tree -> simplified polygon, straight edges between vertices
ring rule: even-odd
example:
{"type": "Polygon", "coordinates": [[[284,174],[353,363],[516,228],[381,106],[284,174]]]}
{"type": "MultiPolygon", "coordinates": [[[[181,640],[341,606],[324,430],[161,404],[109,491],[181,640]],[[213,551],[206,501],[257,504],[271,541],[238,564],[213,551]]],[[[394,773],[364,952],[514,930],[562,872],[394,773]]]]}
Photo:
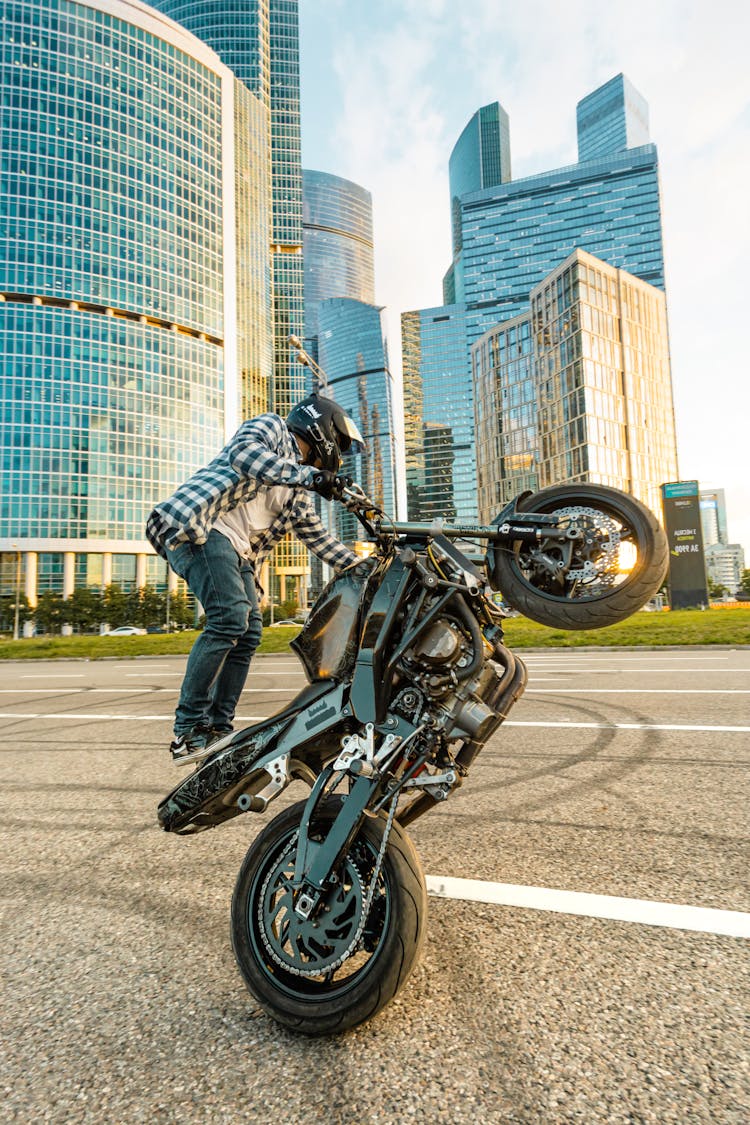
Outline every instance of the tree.
{"type": "Polygon", "coordinates": [[[68,619],[67,606],[60,593],[48,592],[43,593],[39,598],[37,606],[34,612],[34,619],[38,629],[44,632],[54,633],[59,631],[61,627],[68,619]]]}
{"type": "Polygon", "coordinates": [[[192,627],[194,623],[194,615],[193,610],[188,603],[186,595],[183,590],[170,594],[169,611],[170,623],[182,627],[192,627]]]}
{"type": "Polygon", "coordinates": [[[128,601],[127,597],[118,584],[110,584],[104,590],[102,596],[102,620],[114,628],[128,623],[128,601]]]}
{"type": "Polygon", "coordinates": [[[742,573],[740,584],[740,592],[745,595],[750,596],[750,569],[744,569],[742,573]]]}
{"type": "MultiPolygon", "coordinates": [[[[14,629],[15,619],[15,609],[16,599],[14,595],[0,597],[0,631],[12,633],[14,629]]],[[[33,611],[29,605],[28,598],[22,592],[19,597],[19,610],[18,614],[19,628],[27,621],[33,618],[33,611]]]]}
{"type": "Polygon", "coordinates": [[[709,597],[715,600],[721,599],[724,595],[729,593],[727,587],[722,584],[716,582],[708,576],[707,582],[709,597]]]}
{"type": "Polygon", "coordinates": [[[77,587],[66,602],[67,612],[67,622],[82,632],[93,630],[102,621],[102,597],[98,592],[89,587],[77,587]]]}
{"type": "Polygon", "coordinates": [[[154,587],[147,585],[131,591],[127,596],[127,609],[129,622],[134,623],[146,628],[162,626],[165,620],[165,597],[159,594],[154,587]]]}

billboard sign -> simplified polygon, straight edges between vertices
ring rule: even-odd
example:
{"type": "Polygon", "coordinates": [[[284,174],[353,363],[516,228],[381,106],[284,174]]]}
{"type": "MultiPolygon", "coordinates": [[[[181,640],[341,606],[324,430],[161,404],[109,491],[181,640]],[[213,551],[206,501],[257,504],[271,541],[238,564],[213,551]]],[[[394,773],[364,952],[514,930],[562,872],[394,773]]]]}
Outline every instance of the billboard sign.
{"type": "Polygon", "coordinates": [[[669,579],[671,609],[677,609],[709,604],[701,519],[699,485],[698,481],[681,481],[663,484],[661,489],[665,528],[669,545],[670,566],[669,579]]]}

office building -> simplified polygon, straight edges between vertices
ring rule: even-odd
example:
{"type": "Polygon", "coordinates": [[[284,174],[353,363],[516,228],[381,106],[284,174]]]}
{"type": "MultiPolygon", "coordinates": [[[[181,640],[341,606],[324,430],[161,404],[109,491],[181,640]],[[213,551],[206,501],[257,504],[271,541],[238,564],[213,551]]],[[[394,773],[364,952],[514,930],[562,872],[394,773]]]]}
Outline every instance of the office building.
{"type": "Polygon", "coordinates": [[[715,542],[704,547],[706,570],[708,577],[718,585],[723,586],[730,595],[735,595],[740,591],[745,562],[744,550],[740,544],[724,544],[715,542]]]}
{"type": "Polygon", "coordinates": [[[475,520],[477,513],[474,418],[471,382],[465,377],[466,351],[466,326],[463,306],[453,305],[404,313],[401,318],[403,362],[404,418],[407,506],[410,520],[431,520],[435,518],[475,520]]]}
{"type": "Polygon", "coordinates": [[[375,303],[372,195],[364,188],[344,178],[320,171],[303,170],[304,329],[305,347],[317,359],[318,311],[321,302],[330,298],[344,297],[368,304],[375,303]]]}
{"type": "MultiPolygon", "coordinates": [[[[325,392],[354,418],[365,440],[365,450],[361,455],[345,457],[343,471],[354,478],[377,505],[393,516],[396,511],[396,471],[393,435],[393,380],[389,367],[382,320],[382,309],[350,298],[333,298],[320,303],[318,311],[320,365],[329,377],[325,392]]],[[[343,541],[351,544],[362,538],[361,528],[355,518],[339,506],[334,506],[336,532],[343,541]]]]}
{"type": "Polygon", "coordinates": [[[728,545],[729,539],[728,535],[725,493],[723,489],[701,489],[699,502],[704,546],[728,545]]]}
{"type": "Polygon", "coordinates": [[[529,312],[486,333],[472,349],[476,402],[480,521],[488,521],[518,492],[566,482],[587,481],[621,489],[638,497],[654,511],[660,511],[662,483],[678,476],[665,300],[664,292],[577,249],[529,294],[529,312]]]}
{"type": "Polygon", "coordinates": [[[443,298],[445,304],[461,303],[463,299],[463,273],[461,265],[461,256],[463,244],[461,202],[462,196],[507,182],[511,179],[509,121],[507,113],[498,102],[479,108],[466,125],[454,147],[449,160],[449,180],[453,261],[443,281],[443,298]]]}
{"type": "Polygon", "coordinates": [[[581,163],[650,144],[648,103],[622,73],[579,101],[576,112],[578,147],[578,161],[581,163]]]}
{"type": "Polygon", "coordinates": [[[5,552],[4,576],[22,553],[22,585],[32,604],[43,589],[71,592],[75,585],[165,581],[165,569],[143,537],[149,508],[212,456],[244,414],[265,398],[272,353],[270,264],[267,238],[269,185],[266,110],[204,43],[138,0],[19,0],[4,6],[2,211],[0,219],[1,465],[0,551],[5,552]]]}
{"type": "MultiPolygon", "coordinates": [[[[502,178],[510,173],[510,158],[495,168],[501,182],[469,191],[451,199],[454,259],[443,285],[446,298],[455,298],[457,313],[465,319],[464,353],[455,349],[455,364],[444,376],[457,398],[470,404],[469,419],[473,420],[471,347],[488,331],[528,313],[529,293],[579,248],[663,291],[664,273],[657,149],[648,139],[647,107],[630,83],[621,75],[582,100],[578,108],[579,164],[516,180],[502,178]]],[[[467,453],[474,490],[479,482],[474,451],[467,453]]],[[[417,357],[404,354],[404,371],[419,372],[417,357]]],[[[532,401],[532,391],[517,389],[526,406],[532,401]]],[[[507,122],[498,114],[499,135],[507,135],[507,122]]],[[[437,310],[424,310],[411,315],[430,318],[437,310]]]]}
{"type": "MultiPolygon", "coordinates": [[[[284,416],[304,394],[305,375],[288,343],[288,335],[304,336],[301,136],[300,129],[299,26],[297,0],[154,0],[154,6],[179,22],[214,50],[242,83],[262,102],[268,113],[271,178],[271,220],[270,241],[273,287],[274,365],[267,407],[284,416]]],[[[271,572],[264,583],[272,598],[277,597],[279,584],[296,587],[298,600],[303,602],[309,565],[309,553],[294,537],[287,537],[273,551],[271,572]]]]}

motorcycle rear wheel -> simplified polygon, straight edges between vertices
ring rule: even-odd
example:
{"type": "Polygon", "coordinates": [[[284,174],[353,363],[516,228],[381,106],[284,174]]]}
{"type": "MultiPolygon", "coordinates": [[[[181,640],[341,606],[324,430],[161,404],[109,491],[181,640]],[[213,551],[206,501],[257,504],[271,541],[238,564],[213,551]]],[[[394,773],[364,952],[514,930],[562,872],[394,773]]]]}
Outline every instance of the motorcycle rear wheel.
{"type": "Polygon", "coordinates": [[[561,548],[552,541],[530,544],[517,541],[509,548],[496,547],[493,582],[514,609],[541,624],[560,629],[577,630],[605,627],[623,620],[642,607],[661,588],[667,573],[669,556],[666,536],[651,511],[632,496],[619,490],[593,484],[583,483],[550,487],[528,497],[518,505],[520,511],[544,514],[560,513],[561,522],[570,519],[582,521],[593,530],[596,544],[603,545],[604,550],[592,549],[585,544],[575,544],[573,564],[569,571],[556,577],[534,562],[534,551],[553,557],[561,548]],[[616,573],[617,554],[611,546],[627,542],[636,556],[628,573],[616,573]],[[577,572],[583,576],[579,582],[570,576],[577,572]],[[592,575],[586,577],[586,567],[592,575]]]}
{"type": "MultiPolygon", "coordinates": [[[[384,857],[370,913],[356,950],[339,965],[335,963],[348,948],[360,928],[363,903],[387,823],[384,816],[366,818],[343,863],[338,888],[329,895],[327,913],[306,924],[294,916],[290,875],[293,870],[296,836],[306,802],[299,802],[279,814],[253,842],[240,869],[232,901],[231,936],[235,956],[246,986],[267,1013],[283,1025],[308,1035],[336,1034],[364,1022],[381,1010],[401,989],[418,958],[424,940],[427,906],[425,881],[419,858],[406,832],[394,821],[384,857]]],[[[312,838],[326,832],[340,808],[341,798],[331,798],[317,812],[312,838]]]]}

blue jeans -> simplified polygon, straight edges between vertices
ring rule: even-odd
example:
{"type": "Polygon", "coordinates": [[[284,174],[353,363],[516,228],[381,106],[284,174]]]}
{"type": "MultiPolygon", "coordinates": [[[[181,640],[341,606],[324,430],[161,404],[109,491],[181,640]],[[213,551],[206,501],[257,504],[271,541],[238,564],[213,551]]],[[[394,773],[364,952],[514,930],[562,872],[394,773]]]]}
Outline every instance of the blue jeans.
{"type": "Polygon", "coordinates": [[[262,624],[251,562],[239,556],[228,539],[213,529],[203,545],[184,543],[169,553],[170,564],[201,603],[205,612],[205,626],[190,652],[176,712],[174,728],[176,736],[186,733],[199,724],[217,728],[230,728],[241,693],[245,684],[252,657],[261,640],[262,624]]]}

